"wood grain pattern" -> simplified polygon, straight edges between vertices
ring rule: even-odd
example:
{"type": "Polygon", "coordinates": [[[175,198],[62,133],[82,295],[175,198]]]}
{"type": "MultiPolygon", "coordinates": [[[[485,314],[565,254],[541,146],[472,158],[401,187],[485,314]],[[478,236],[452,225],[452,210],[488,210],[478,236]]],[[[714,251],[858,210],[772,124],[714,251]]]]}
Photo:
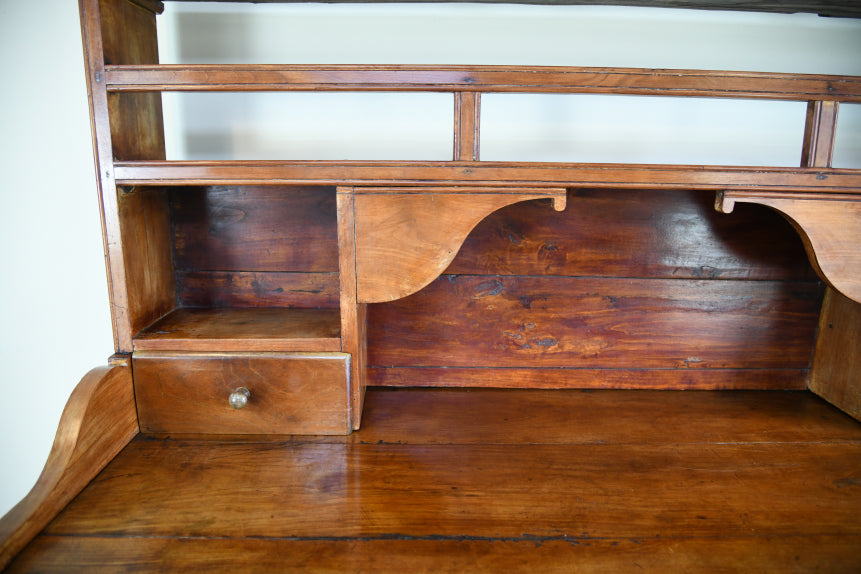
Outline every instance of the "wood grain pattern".
{"type": "Polygon", "coordinates": [[[815,167],[813,166],[831,167],[836,132],[838,108],[838,102],[812,101],[808,103],[806,118],[801,162],[802,166],[815,167]]]}
{"type": "Polygon", "coordinates": [[[802,390],[807,388],[811,373],[806,368],[788,369],[729,369],[683,368],[676,369],[555,367],[529,367],[525,360],[522,367],[495,368],[491,367],[448,367],[378,366],[369,368],[367,376],[370,385],[388,387],[464,387],[520,389],[524,388],[545,389],[620,389],[711,390],[802,390]]]}
{"type": "Polygon", "coordinates": [[[701,567],[709,571],[736,571],[764,565],[775,572],[810,566],[850,572],[858,562],[857,483],[861,425],[807,392],[510,391],[461,389],[369,391],[364,429],[345,437],[307,437],[143,438],[132,443],[13,564],[13,571],[94,568],[179,569],[184,566],[231,570],[279,565],[277,569],[339,567],[376,570],[375,565],[403,565],[404,572],[466,564],[469,571],[489,571],[527,563],[570,569],[570,559],[585,569],[646,564],[701,567]]]}
{"type": "MultiPolygon", "coordinates": [[[[101,45],[105,65],[157,65],[159,61],[156,37],[156,25],[155,10],[145,9],[134,1],[122,0],[97,0],[99,9],[101,45]]],[[[148,8],[157,8],[150,1],[148,8]]]]}
{"type": "Polygon", "coordinates": [[[339,274],[335,272],[246,272],[224,271],[181,271],[176,274],[177,278],[177,299],[179,306],[188,307],[277,307],[300,308],[337,308],[339,304],[339,274]]]}
{"type": "Polygon", "coordinates": [[[795,391],[671,391],[625,390],[445,389],[374,389],[367,394],[364,429],[346,438],[350,443],[420,445],[486,444],[685,444],[706,446],[716,444],[850,442],[858,440],[861,428],[857,422],[811,393],[795,391]]]}
{"type": "Polygon", "coordinates": [[[79,0],[84,54],[87,65],[87,85],[97,180],[100,200],[99,204],[102,220],[115,346],[115,352],[129,353],[132,348],[131,339],[139,318],[131,307],[136,304],[126,291],[138,289],[135,285],[129,285],[124,250],[132,247],[123,244],[123,235],[114,176],[114,155],[144,159],[165,159],[161,120],[160,96],[156,94],[138,94],[131,98],[108,96],[105,85],[104,64],[158,64],[154,14],[124,0],[79,0]],[[116,151],[112,137],[112,129],[117,134],[116,151]],[[142,131],[136,135],[128,133],[133,129],[142,131]]]}
{"type": "Polygon", "coordinates": [[[817,278],[807,262],[802,242],[790,224],[771,209],[753,204],[739,204],[730,218],[713,210],[714,196],[708,192],[653,190],[611,190],[579,189],[568,191],[568,209],[557,213],[550,212],[542,202],[525,202],[500,209],[478,224],[465,241],[456,258],[446,270],[447,274],[542,275],[565,276],[772,280],[809,280],[817,278]]]}
{"type": "Polygon", "coordinates": [[[371,538],[405,534],[419,538],[464,536],[521,539],[524,533],[551,532],[559,538],[680,538],[719,536],[728,532],[760,537],[802,535],[813,536],[828,532],[861,535],[856,521],[861,505],[850,481],[858,474],[859,445],[796,446],[752,445],[701,446],[627,445],[460,445],[456,448],[380,445],[295,444],[288,450],[295,463],[285,465],[285,450],[258,444],[207,445],[202,443],[180,451],[158,442],[138,442],[111,466],[46,529],[46,533],[130,536],[319,538],[324,537],[371,538]],[[814,490],[816,497],[793,495],[814,490]],[[108,492],[102,484],[114,481],[108,492]],[[361,497],[352,495],[360,487],[361,497]]]}
{"type": "Polygon", "coordinates": [[[538,185],[622,189],[669,189],[718,191],[735,188],[795,191],[825,191],[857,194],[861,188],[861,173],[857,170],[825,168],[803,168],[602,164],[460,162],[345,162],[323,161],[198,161],[190,162],[129,161],[115,163],[116,180],[122,184],[209,185],[272,184],[295,185],[426,185],[431,182],[437,185],[453,185],[525,187],[538,185]]]}
{"type": "Polygon", "coordinates": [[[121,229],[126,295],[128,303],[127,316],[131,330],[135,333],[144,328],[176,306],[175,279],[171,246],[171,223],[164,190],[120,190],[118,201],[118,216],[121,222],[121,229]]]}
{"type": "Polygon", "coordinates": [[[724,71],[559,67],[472,66],[324,65],[198,65],[112,66],[106,69],[106,83],[110,91],[148,91],[161,90],[190,91],[238,91],[257,90],[270,91],[371,90],[375,91],[508,92],[539,93],[553,92],[751,98],[806,101],[815,100],[861,102],[861,79],[857,77],[724,71]]]}
{"type": "Polygon", "coordinates": [[[107,367],[99,367],[89,372],[76,387],[64,409],[53,445],[44,469],[32,490],[0,520],[0,569],[4,568],[14,556],[60,512],[138,432],[130,365],[126,364],[107,367]]]}
{"type": "Polygon", "coordinates": [[[135,351],[340,351],[340,318],[338,309],[243,308],[181,309],[172,312],[137,334],[134,341],[135,351]]]}
{"type": "Polygon", "coordinates": [[[142,432],[268,434],[346,434],[350,432],[349,356],[341,353],[314,354],[310,353],[135,353],[133,357],[135,393],[142,432]],[[246,407],[238,410],[228,406],[228,396],[239,387],[246,387],[251,394],[246,407]]]}
{"type": "Polygon", "coordinates": [[[453,161],[478,161],[480,156],[480,93],[472,92],[455,92],[454,117],[455,121],[454,132],[454,146],[453,161]]]}
{"type": "Polygon", "coordinates": [[[857,549],[861,542],[859,535],[831,535],[749,538],[625,539],[596,540],[576,537],[532,537],[521,540],[463,538],[456,540],[423,539],[301,540],[134,538],[41,536],[14,563],[8,573],[29,572],[162,572],[165,564],[179,571],[236,572],[238,557],[246,559],[240,568],[247,572],[346,572],[361,569],[368,572],[459,573],[463,572],[496,574],[503,571],[534,572],[568,574],[576,564],[576,571],[583,574],[633,571],[730,573],[757,570],[804,574],[811,572],[850,572],[861,567],[857,549]]]}
{"type": "Polygon", "coordinates": [[[858,196],[846,195],[761,193],[732,191],[727,191],[718,195],[716,206],[725,213],[731,213],[736,202],[748,202],[769,206],[787,217],[801,236],[812,265],[826,282],[851,299],[861,303],[861,231],[861,200],[858,196]]]}
{"type": "Polygon", "coordinates": [[[218,186],[206,188],[185,188],[174,190],[171,201],[174,228],[175,260],[178,269],[200,271],[282,272],[314,272],[325,273],[338,271],[338,258],[335,193],[333,188],[266,186],[218,186]]]}
{"type": "Polygon", "coordinates": [[[830,289],[826,293],[821,315],[810,382],[810,389],[850,415],[861,421],[861,303],[853,301],[830,289]]]}
{"type": "Polygon", "coordinates": [[[107,98],[113,156],[115,160],[166,160],[166,154],[164,140],[163,115],[161,95],[157,93],[145,92],[147,93],[121,94],[109,93],[107,98]]]}
{"type": "Polygon", "coordinates": [[[809,365],[821,294],[820,286],[812,283],[750,282],[691,280],[474,276],[446,276],[409,298],[369,308],[369,365],[376,367],[565,367],[641,369],[752,369],[806,369],[809,365]]]}
{"type": "Polygon", "coordinates": [[[593,444],[474,444],[438,445],[275,443],[176,443],[169,441],[134,441],[44,532],[51,535],[143,536],[255,538],[456,538],[463,537],[522,540],[531,535],[565,538],[680,538],[742,535],[750,537],[814,536],[826,533],[861,535],[857,521],[861,506],[857,490],[861,444],[857,440],[849,443],[739,444],[593,444]]]}
{"type": "Polygon", "coordinates": [[[341,351],[351,355],[350,375],[351,381],[350,414],[352,429],[358,429],[361,423],[361,416],[367,380],[366,369],[366,305],[357,303],[356,236],[354,195],[351,188],[337,188],[337,205],[340,287],[341,331],[341,351]]]}
{"type": "Polygon", "coordinates": [[[497,209],[514,203],[536,199],[551,198],[556,209],[564,209],[565,190],[516,189],[508,191],[478,190],[474,193],[430,188],[410,190],[388,190],[375,193],[376,188],[369,188],[355,194],[356,262],[357,300],[363,303],[392,301],[416,292],[438,277],[453,259],[468,234],[478,222],[497,209]]]}

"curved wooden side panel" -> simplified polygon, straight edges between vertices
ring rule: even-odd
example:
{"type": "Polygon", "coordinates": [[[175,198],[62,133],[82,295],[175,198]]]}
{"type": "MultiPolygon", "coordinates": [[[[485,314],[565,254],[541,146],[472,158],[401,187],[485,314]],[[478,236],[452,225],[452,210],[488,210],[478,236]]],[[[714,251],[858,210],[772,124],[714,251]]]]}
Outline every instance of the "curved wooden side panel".
{"type": "Polygon", "coordinates": [[[52,449],[42,473],[31,491],[0,520],[0,571],[38,534],[130,441],[139,432],[130,367],[127,363],[95,368],[85,375],[72,393],[64,409],[52,449]]]}
{"type": "Polygon", "coordinates": [[[357,297],[360,304],[392,301],[416,292],[437,278],[453,260],[470,231],[489,214],[505,206],[522,201],[546,198],[552,199],[554,208],[558,211],[565,209],[566,189],[508,189],[500,188],[460,190],[425,188],[417,190],[382,190],[378,193],[368,188],[355,191],[355,208],[357,297]]]}
{"type": "Polygon", "coordinates": [[[716,209],[724,213],[731,213],[736,202],[756,203],[770,207],[783,214],[793,225],[801,236],[812,265],[822,279],[838,291],[857,302],[861,302],[861,195],[842,194],[726,191],[717,195],[716,209]]]}

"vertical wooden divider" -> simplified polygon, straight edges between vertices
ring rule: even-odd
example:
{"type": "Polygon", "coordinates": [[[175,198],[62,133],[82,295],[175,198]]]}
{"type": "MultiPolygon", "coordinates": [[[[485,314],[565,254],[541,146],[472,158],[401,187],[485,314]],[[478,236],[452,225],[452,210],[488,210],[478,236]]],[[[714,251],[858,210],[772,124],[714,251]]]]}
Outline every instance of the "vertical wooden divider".
{"type": "MultiPolygon", "coordinates": [[[[808,389],[861,421],[861,304],[842,295],[832,288],[827,288],[822,308],[808,389]]],[[[808,104],[802,160],[802,167],[831,167],[839,103],[831,101],[813,101],[808,104]]]]}
{"type": "Polygon", "coordinates": [[[454,152],[453,157],[454,161],[479,161],[480,127],[480,92],[454,92],[454,152]]]}
{"type": "Polygon", "coordinates": [[[350,368],[350,418],[353,431],[360,427],[362,408],[366,386],[365,341],[366,305],[357,304],[356,254],[354,200],[353,189],[349,187],[338,187],[337,192],[337,218],[340,282],[341,350],[351,355],[350,368]]]}
{"type": "Polygon", "coordinates": [[[79,0],[84,48],[88,71],[87,80],[102,221],[115,347],[116,353],[131,353],[133,332],[168,310],[175,300],[173,269],[167,256],[150,252],[150,237],[156,249],[168,242],[169,220],[165,202],[146,193],[118,194],[114,173],[114,159],[164,159],[165,155],[160,94],[107,94],[105,66],[112,64],[158,64],[155,14],[163,9],[162,3],[151,0],[79,0]],[[131,225],[122,226],[119,214],[124,211],[133,216],[131,225]]]}
{"type": "Polygon", "coordinates": [[[808,103],[801,163],[801,167],[831,167],[838,108],[838,102],[832,101],[812,101],[808,103]]]}

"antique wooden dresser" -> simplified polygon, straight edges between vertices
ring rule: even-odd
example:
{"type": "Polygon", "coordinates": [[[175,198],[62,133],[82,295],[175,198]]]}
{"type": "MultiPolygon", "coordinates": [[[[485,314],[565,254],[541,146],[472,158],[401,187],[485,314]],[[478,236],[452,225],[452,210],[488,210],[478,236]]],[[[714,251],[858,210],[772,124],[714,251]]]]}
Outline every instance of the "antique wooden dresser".
{"type": "Polygon", "coordinates": [[[839,105],[861,103],[861,77],[748,72],[601,68],[474,66],[160,64],[156,40],[157,0],[80,0],[115,344],[110,364],[87,373],[67,404],[46,470],[31,493],[0,522],[0,565],[16,570],[259,570],[496,571],[506,567],[536,571],[626,571],[641,564],[652,569],[857,571],[861,563],[861,424],[861,401],[861,170],[831,167],[839,105]],[[489,161],[481,159],[481,97],[510,94],[609,94],[802,102],[808,109],[796,167],[489,161]],[[161,96],[165,92],[367,92],[448,94],[453,109],[451,158],[442,161],[176,160],[166,158],[161,96]]]}

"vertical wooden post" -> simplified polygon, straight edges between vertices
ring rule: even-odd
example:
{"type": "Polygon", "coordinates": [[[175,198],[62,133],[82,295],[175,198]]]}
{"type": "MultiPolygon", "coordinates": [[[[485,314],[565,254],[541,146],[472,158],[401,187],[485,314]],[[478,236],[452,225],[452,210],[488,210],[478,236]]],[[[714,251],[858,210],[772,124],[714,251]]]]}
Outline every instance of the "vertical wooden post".
{"type": "Polygon", "coordinates": [[[454,161],[479,161],[480,101],[480,93],[474,92],[454,92],[454,152],[453,157],[454,161]]]}
{"type": "Polygon", "coordinates": [[[808,104],[801,164],[802,167],[831,167],[838,109],[838,101],[812,101],[808,104]]]}
{"type": "Polygon", "coordinates": [[[366,305],[357,303],[356,259],[354,197],[352,187],[338,187],[337,192],[337,212],[340,286],[341,336],[341,351],[351,355],[350,378],[350,417],[352,429],[356,430],[360,427],[362,409],[366,385],[365,335],[366,305]]]}
{"type": "Polygon", "coordinates": [[[79,0],[95,156],[115,347],[115,353],[131,353],[133,332],[156,319],[173,305],[175,297],[172,267],[165,252],[152,259],[150,248],[168,241],[169,223],[165,201],[157,201],[149,194],[131,194],[118,197],[114,174],[114,159],[164,159],[164,142],[160,93],[148,93],[120,95],[106,92],[105,66],[111,64],[158,64],[155,14],[163,9],[162,3],[154,0],[79,0]],[[135,215],[131,225],[121,225],[119,214],[122,210],[135,215]],[[148,235],[157,239],[152,246],[140,238],[148,235]]]}
{"type": "MultiPolygon", "coordinates": [[[[861,421],[861,304],[845,297],[829,286],[824,297],[808,389],[861,421]]],[[[802,167],[831,167],[836,129],[838,103],[829,101],[814,101],[808,103],[804,144],[802,154],[802,167]]]]}

